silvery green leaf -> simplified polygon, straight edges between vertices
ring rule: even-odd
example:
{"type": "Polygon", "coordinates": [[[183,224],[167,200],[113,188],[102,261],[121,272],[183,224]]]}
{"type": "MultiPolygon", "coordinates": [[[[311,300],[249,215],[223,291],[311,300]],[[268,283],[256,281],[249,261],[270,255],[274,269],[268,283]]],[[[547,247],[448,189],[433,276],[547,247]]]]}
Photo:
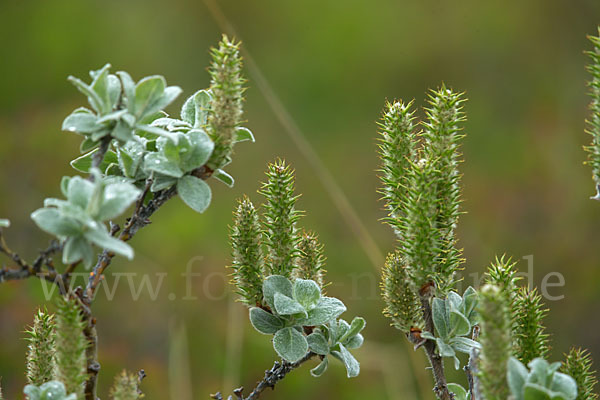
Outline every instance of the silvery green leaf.
{"type": "Polygon", "coordinates": [[[471,350],[474,348],[480,349],[481,347],[480,343],[465,337],[455,337],[450,339],[449,339],[448,343],[452,346],[454,350],[463,353],[470,354],[471,350]]]}
{"type": "Polygon", "coordinates": [[[191,146],[191,150],[184,154],[181,158],[181,167],[184,171],[188,172],[200,167],[207,162],[214,149],[214,143],[204,131],[199,129],[192,129],[185,136],[189,141],[191,146]]]}
{"type": "Polygon", "coordinates": [[[439,354],[444,357],[451,357],[455,356],[455,352],[454,349],[441,338],[436,338],[436,342],[439,354]]]}
{"type": "Polygon", "coordinates": [[[306,311],[300,303],[293,299],[278,292],[274,293],[274,299],[275,311],[280,315],[287,315],[302,314],[305,316],[307,315],[306,311]]]}
{"type": "Polygon", "coordinates": [[[304,335],[300,332],[292,327],[288,327],[277,331],[273,339],[273,346],[278,355],[286,361],[293,363],[301,359],[308,351],[308,344],[304,335]]]}
{"type": "Polygon", "coordinates": [[[323,334],[319,332],[314,332],[306,337],[310,350],[313,352],[320,355],[325,355],[329,354],[329,345],[327,340],[323,334]]]}
{"type": "Polygon", "coordinates": [[[84,210],[88,205],[90,200],[94,192],[95,187],[93,183],[78,176],[74,176],[69,180],[67,190],[67,197],[70,203],[76,205],[84,210]]]}
{"type": "Polygon", "coordinates": [[[361,347],[364,341],[364,339],[363,335],[359,333],[359,334],[356,335],[350,338],[345,344],[346,348],[351,349],[355,349],[361,347]]]}
{"type": "Polygon", "coordinates": [[[454,399],[457,400],[469,400],[468,394],[466,390],[460,385],[455,383],[448,383],[447,386],[449,391],[454,394],[454,399]]]}
{"type": "MultiPolygon", "coordinates": [[[[552,392],[548,389],[543,386],[537,384],[531,383],[525,383],[523,390],[523,400],[553,400],[552,392]]],[[[559,398],[555,400],[567,400],[563,398],[559,398]]]]}
{"type": "Polygon", "coordinates": [[[134,127],[137,129],[150,134],[164,137],[168,138],[176,144],[178,144],[179,137],[179,133],[175,132],[171,132],[154,126],[143,124],[138,124],[134,127]]]}
{"type": "Polygon", "coordinates": [[[40,400],[76,400],[76,395],[72,394],[68,396],[66,394],[66,389],[63,383],[58,381],[50,381],[43,384],[39,387],[40,393],[40,400]]]}
{"type": "Polygon", "coordinates": [[[303,319],[299,319],[298,323],[304,326],[315,326],[324,324],[331,320],[335,319],[341,315],[346,309],[345,305],[338,299],[330,297],[322,297],[316,307],[308,312],[308,317],[303,319]]]}
{"type": "Polygon", "coordinates": [[[425,339],[436,340],[436,337],[431,333],[427,331],[423,331],[421,334],[421,337],[425,339]]]}
{"type": "Polygon", "coordinates": [[[432,316],[434,324],[439,336],[443,338],[447,338],[449,333],[448,320],[446,313],[446,308],[444,300],[437,297],[433,299],[432,306],[432,316]]]}
{"type": "Polygon", "coordinates": [[[120,70],[117,74],[121,81],[123,87],[123,91],[125,95],[125,103],[130,111],[130,112],[135,113],[135,84],[131,77],[128,73],[120,70]]]}
{"type": "Polygon", "coordinates": [[[145,157],[144,166],[145,171],[152,171],[168,176],[176,178],[180,178],[185,174],[181,170],[178,165],[168,160],[162,155],[158,153],[150,153],[145,157]]]}
{"type": "Polygon", "coordinates": [[[311,375],[314,377],[319,377],[327,370],[328,364],[328,358],[324,357],[322,361],[314,368],[310,370],[311,375]]]}
{"type": "Polygon", "coordinates": [[[67,265],[81,260],[86,268],[88,268],[92,265],[94,258],[94,254],[91,244],[81,235],[70,237],[66,240],[63,252],[62,262],[67,265]]]}
{"type": "Polygon", "coordinates": [[[457,293],[453,291],[451,291],[447,294],[447,298],[446,301],[451,309],[453,308],[462,312],[461,305],[463,301],[462,297],[457,293]]]}
{"type": "Polygon", "coordinates": [[[515,357],[511,357],[508,362],[508,370],[507,377],[508,385],[515,400],[523,400],[523,387],[527,379],[529,372],[525,366],[517,359],[515,357]]]}
{"type": "Polygon", "coordinates": [[[155,120],[151,123],[151,126],[156,126],[161,128],[165,128],[168,130],[175,130],[181,128],[191,128],[191,125],[184,121],[172,118],[167,117],[163,117],[155,120]]]}
{"type": "Polygon", "coordinates": [[[208,112],[212,98],[209,92],[205,90],[200,90],[187,99],[182,108],[180,113],[181,119],[193,126],[195,128],[201,127],[206,124],[208,112]]]}
{"type": "Polygon", "coordinates": [[[556,372],[553,377],[552,383],[550,388],[553,392],[562,394],[565,400],[573,400],[577,398],[577,384],[575,380],[570,376],[560,372],[556,372]]]}
{"type": "Polygon", "coordinates": [[[79,79],[69,75],[68,79],[78,90],[88,97],[88,101],[94,110],[99,113],[102,113],[103,109],[103,101],[95,91],[89,86],[79,79]]]}
{"type": "Polygon", "coordinates": [[[471,326],[468,320],[459,310],[451,309],[449,314],[450,324],[451,329],[448,335],[452,337],[457,336],[464,336],[469,334],[471,330],[471,326]]]}
{"type": "Polygon", "coordinates": [[[360,372],[360,365],[358,361],[354,357],[342,344],[339,344],[340,350],[339,352],[336,351],[331,353],[336,355],[344,364],[346,368],[347,372],[347,377],[350,378],[358,376],[360,372]]]}
{"type": "MultiPolygon", "coordinates": [[[[70,164],[74,169],[81,172],[88,173],[92,165],[93,155],[99,150],[96,148],[90,152],[83,155],[71,161],[70,164]]],[[[109,165],[118,162],[117,154],[111,150],[108,150],[105,155],[104,159],[98,167],[102,172],[105,172],[109,165]]]]}
{"type": "Polygon", "coordinates": [[[264,280],[262,289],[265,300],[271,309],[275,309],[274,300],[274,295],[278,292],[289,297],[293,297],[292,283],[286,277],[279,275],[271,275],[264,280]]]}
{"type": "Polygon", "coordinates": [[[315,308],[321,297],[321,290],[317,283],[311,280],[306,280],[298,278],[293,285],[293,295],[294,299],[300,303],[306,310],[310,310],[315,308]]]}
{"type": "Polygon", "coordinates": [[[115,121],[120,119],[127,111],[126,109],[121,109],[123,110],[119,110],[113,111],[99,118],[98,117],[97,123],[100,124],[111,121],[115,121]]]}
{"type": "Polygon", "coordinates": [[[210,186],[203,180],[194,176],[188,175],[179,179],[177,183],[177,191],[180,198],[192,209],[200,213],[204,212],[210,204],[212,196],[210,186]]]}
{"type": "Polygon", "coordinates": [[[104,127],[95,131],[90,134],[90,139],[96,141],[97,141],[104,137],[109,135],[111,132],[109,128],[104,127]]]}
{"type": "Polygon", "coordinates": [[[255,139],[252,133],[248,128],[242,127],[237,127],[236,130],[236,134],[235,141],[238,142],[248,141],[255,142],[255,139]]]}
{"type": "Polygon", "coordinates": [[[354,337],[356,335],[362,331],[366,325],[366,321],[361,317],[355,317],[352,321],[350,325],[350,327],[343,335],[339,340],[339,341],[343,343],[350,338],[354,337]]]}
{"type": "Polygon", "coordinates": [[[6,228],[10,227],[10,221],[7,219],[0,219],[0,228],[6,228]]]}
{"type": "Polygon", "coordinates": [[[476,291],[470,285],[465,291],[463,295],[464,310],[464,314],[472,325],[476,324],[477,320],[477,314],[475,310],[478,302],[478,295],[476,291]]]}
{"type": "Polygon", "coordinates": [[[254,307],[249,310],[249,315],[252,326],[259,332],[265,334],[274,334],[285,326],[282,320],[276,316],[258,307],[254,307]]]}
{"type": "Polygon", "coordinates": [[[28,400],[39,400],[40,398],[40,390],[37,386],[30,384],[29,384],[24,387],[23,392],[26,396],[27,396],[28,400]]]}
{"type": "Polygon", "coordinates": [[[143,78],[137,84],[135,88],[134,114],[138,120],[161,109],[153,107],[163,95],[166,87],[166,83],[164,77],[156,75],[143,78]]]}
{"type": "Polygon", "coordinates": [[[99,70],[90,72],[90,74],[93,78],[91,85],[91,89],[97,94],[101,101],[101,106],[99,112],[101,114],[105,114],[111,111],[112,105],[111,95],[109,91],[108,72],[111,64],[106,64],[99,70]]]}
{"type": "Polygon", "coordinates": [[[82,227],[77,221],[71,218],[63,216],[61,214],[57,209],[51,208],[42,208],[35,211],[31,214],[31,217],[38,227],[48,233],[61,237],[77,235],[81,234],[82,227]]]}
{"type": "Polygon", "coordinates": [[[85,238],[102,248],[124,256],[130,260],[133,259],[134,255],[133,249],[126,243],[118,239],[111,236],[103,225],[99,225],[96,229],[90,229],[84,233],[85,238]]]}
{"type": "Polygon", "coordinates": [[[350,324],[346,321],[343,319],[339,319],[336,324],[335,320],[331,325],[335,325],[336,327],[335,331],[335,335],[331,335],[335,344],[336,343],[340,341],[341,337],[345,335],[348,331],[350,328],[350,324]]]}
{"type": "Polygon", "coordinates": [[[67,176],[63,176],[61,179],[60,186],[61,193],[66,197],[68,196],[68,187],[71,177],[67,176]]]}
{"type": "Polygon", "coordinates": [[[233,177],[226,172],[221,169],[214,170],[213,177],[216,179],[220,181],[230,187],[230,188],[233,187],[235,182],[233,177]]]}
{"type": "Polygon", "coordinates": [[[135,178],[139,167],[143,159],[144,153],[144,146],[136,141],[131,141],[117,149],[117,162],[124,176],[131,178],[135,178]]]}
{"type": "Polygon", "coordinates": [[[111,133],[111,135],[113,138],[125,143],[133,139],[134,138],[133,133],[133,128],[128,125],[127,123],[122,120],[118,120],[116,124],[111,133]]]}
{"type": "Polygon", "coordinates": [[[155,174],[152,183],[151,190],[152,192],[156,192],[170,187],[177,183],[177,178],[172,177],[159,174],[155,174]]]}
{"type": "Polygon", "coordinates": [[[97,215],[97,220],[104,221],[113,219],[122,214],[129,206],[135,202],[137,198],[141,193],[141,191],[131,184],[127,183],[114,183],[106,186],[104,190],[104,199],[97,215]]]}
{"type": "Polygon", "coordinates": [[[89,134],[94,132],[101,128],[97,122],[98,118],[88,110],[84,109],[78,109],[65,118],[62,125],[62,130],[66,131],[79,133],[84,134],[89,134]]]}
{"type": "Polygon", "coordinates": [[[116,75],[109,74],[107,78],[107,90],[110,103],[109,102],[110,109],[113,109],[117,104],[120,97],[121,91],[121,83],[119,79],[116,75]]]}
{"type": "Polygon", "coordinates": [[[80,145],[80,153],[84,153],[91,150],[96,147],[100,144],[96,141],[95,141],[88,137],[86,137],[82,142],[80,145]]]}

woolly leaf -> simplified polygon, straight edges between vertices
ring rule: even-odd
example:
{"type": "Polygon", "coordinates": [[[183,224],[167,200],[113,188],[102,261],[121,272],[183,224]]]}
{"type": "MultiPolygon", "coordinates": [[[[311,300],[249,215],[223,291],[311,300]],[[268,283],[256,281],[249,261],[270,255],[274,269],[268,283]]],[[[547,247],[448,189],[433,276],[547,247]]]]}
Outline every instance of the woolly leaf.
{"type": "Polygon", "coordinates": [[[262,309],[257,307],[252,307],[249,312],[250,320],[253,327],[259,332],[265,334],[274,334],[285,326],[282,320],[276,316],[262,309]]]}
{"type": "Polygon", "coordinates": [[[274,293],[274,303],[276,312],[280,315],[286,315],[303,314],[306,318],[307,314],[305,308],[301,304],[295,300],[278,292],[274,293]]]}
{"type": "Polygon", "coordinates": [[[177,185],[177,190],[180,198],[192,209],[200,213],[204,212],[210,204],[212,196],[210,186],[202,179],[189,175],[187,175],[178,180],[177,185]]]}
{"type": "Polygon", "coordinates": [[[321,297],[316,307],[308,312],[308,316],[306,318],[302,318],[297,321],[300,324],[304,326],[315,326],[324,324],[329,321],[333,320],[346,311],[345,305],[338,299],[330,297],[321,297]]]}
{"type": "Polygon", "coordinates": [[[275,350],[280,357],[289,362],[293,363],[301,359],[308,351],[308,343],[304,335],[300,332],[292,327],[288,327],[280,330],[276,333],[273,339],[273,345],[275,350]]]}
{"type": "Polygon", "coordinates": [[[293,297],[293,292],[292,283],[286,277],[278,275],[273,275],[268,277],[264,280],[263,287],[263,292],[264,298],[268,305],[273,309],[275,308],[274,299],[275,293],[280,293],[288,297],[293,297]]]}
{"type": "Polygon", "coordinates": [[[339,344],[340,352],[335,351],[331,353],[335,355],[344,363],[347,373],[347,377],[350,378],[358,376],[360,372],[360,365],[358,361],[354,357],[342,344],[339,344]]]}
{"type": "Polygon", "coordinates": [[[321,355],[325,355],[329,354],[329,345],[327,340],[323,334],[319,332],[314,332],[307,336],[307,340],[309,345],[310,350],[315,353],[321,355]]]}
{"type": "Polygon", "coordinates": [[[300,303],[306,310],[310,310],[314,308],[320,300],[321,296],[321,291],[317,283],[311,280],[307,280],[298,278],[294,283],[293,288],[293,295],[294,299],[300,303]]]}
{"type": "Polygon", "coordinates": [[[311,375],[314,377],[319,377],[327,370],[328,366],[328,358],[324,357],[320,363],[314,368],[310,370],[311,375]]]}

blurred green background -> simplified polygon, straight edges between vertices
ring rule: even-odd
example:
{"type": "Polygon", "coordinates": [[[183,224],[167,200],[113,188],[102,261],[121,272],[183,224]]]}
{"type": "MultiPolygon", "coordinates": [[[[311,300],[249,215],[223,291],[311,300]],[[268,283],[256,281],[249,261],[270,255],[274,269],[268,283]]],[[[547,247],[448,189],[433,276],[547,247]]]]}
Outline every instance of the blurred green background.
{"type": "MultiPolygon", "coordinates": [[[[247,192],[256,202],[266,163],[281,155],[296,168],[300,208],[307,211],[300,224],[319,233],[326,247],[331,294],[343,299],[349,307],[346,317],[367,316],[366,345],[356,353],[363,366],[360,377],[348,381],[339,362],[321,379],[310,378],[307,366],[293,373],[264,398],[433,399],[422,352],[415,353],[381,314],[378,284],[382,256],[394,248],[394,238],[389,228],[378,222],[384,215],[377,193],[376,122],[385,99],[402,98],[423,106],[426,90],[442,83],[467,93],[464,153],[464,211],[458,232],[467,260],[464,276],[470,285],[498,253],[512,255],[526,271],[524,256],[533,256],[533,283],[539,285],[547,272],[562,272],[566,286],[549,288],[549,293],[565,299],[546,302],[551,308],[546,322],[553,338],[552,360],[559,360],[572,344],[590,348],[595,359],[600,359],[597,310],[600,305],[600,205],[587,199],[594,192],[590,171],[582,165],[586,108],[586,34],[594,34],[600,21],[600,3],[596,0],[462,0],[282,1],[268,0],[224,1],[217,3],[312,148],[345,195],[379,250],[369,259],[362,239],[355,235],[321,179],[327,174],[295,144],[252,75],[249,79],[246,106],[247,123],[257,138],[256,144],[240,144],[229,170],[237,181],[233,190],[213,181],[214,203],[204,215],[197,215],[175,199],[153,217],[153,224],[135,237],[136,260],[116,259],[111,272],[147,273],[154,286],[167,273],[154,301],[145,290],[136,302],[131,295],[126,277],[122,277],[112,301],[101,290],[94,305],[100,340],[100,395],[105,399],[114,375],[122,368],[147,371],[143,387],[147,399],[204,399],[211,393],[243,385],[250,389],[276,357],[268,339],[251,330],[243,305],[233,302],[224,267],[229,261],[227,230],[236,198],[247,192]],[[196,274],[189,287],[182,275],[189,264],[196,274]],[[188,288],[196,299],[184,300],[188,288]]],[[[65,79],[70,74],[80,77],[108,62],[136,78],[158,73],[185,90],[170,111],[177,113],[186,96],[207,85],[208,48],[217,42],[222,31],[204,1],[101,1],[0,1],[0,35],[3,44],[0,65],[0,216],[13,220],[7,235],[12,247],[31,259],[50,238],[36,229],[28,216],[47,197],[59,196],[59,177],[73,173],[67,161],[77,156],[80,137],[59,131],[63,117],[86,101],[65,79]]],[[[39,280],[0,285],[0,374],[7,399],[21,398],[26,345],[21,335],[38,305],[46,304],[39,280]]],[[[452,381],[465,382],[463,374],[447,365],[452,381]]]]}

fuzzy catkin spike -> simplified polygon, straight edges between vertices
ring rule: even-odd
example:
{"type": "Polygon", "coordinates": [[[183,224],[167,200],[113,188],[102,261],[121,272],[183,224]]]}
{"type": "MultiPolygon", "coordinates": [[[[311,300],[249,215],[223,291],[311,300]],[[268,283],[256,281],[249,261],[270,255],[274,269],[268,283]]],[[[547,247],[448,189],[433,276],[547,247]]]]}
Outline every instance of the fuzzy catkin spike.
{"type": "Polygon", "coordinates": [[[596,372],[592,370],[592,361],[589,353],[587,350],[579,348],[572,348],[566,357],[560,371],[574,378],[577,384],[578,393],[577,400],[597,400],[599,395],[594,392],[595,387],[597,383],[596,372]]]}
{"type": "Polygon", "coordinates": [[[292,272],[298,252],[297,247],[299,239],[296,224],[301,214],[295,208],[295,204],[299,196],[294,195],[294,172],[283,160],[279,160],[274,163],[268,165],[267,176],[267,182],[263,183],[260,193],[265,196],[264,212],[262,221],[264,242],[267,249],[265,268],[266,275],[281,275],[291,278],[292,272]]]}
{"type": "Polygon", "coordinates": [[[323,253],[323,245],[320,243],[316,234],[311,232],[306,232],[302,231],[298,245],[298,250],[299,252],[296,267],[294,270],[294,276],[298,278],[311,280],[315,281],[322,289],[324,286],[324,273],[326,272],[324,268],[325,260],[323,253]]]}
{"type": "Polygon", "coordinates": [[[447,280],[445,276],[440,276],[436,267],[440,264],[440,251],[441,243],[440,230],[436,228],[437,208],[438,201],[433,178],[434,170],[431,162],[426,159],[422,159],[416,163],[411,163],[407,176],[407,188],[404,203],[404,207],[406,215],[404,221],[404,228],[405,235],[403,245],[401,249],[405,263],[411,266],[411,273],[417,290],[433,281],[447,280]]]}
{"type": "Polygon", "coordinates": [[[114,384],[110,391],[110,395],[112,400],[137,400],[143,398],[139,389],[139,379],[135,374],[129,373],[124,369],[120,374],[116,376],[114,384]]]}
{"type": "Polygon", "coordinates": [[[67,393],[75,393],[78,400],[84,399],[83,384],[87,378],[86,351],[88,344],[83,332],[85,326],[77,300],[72,298],[67,298],[61,297],[57,304],[56,323],[56,337],[55,341],[56,345],[56,366],[54,375],[54,379],[58,380],[64,383],[67,393]]]}
{"type": "Polygon", "coordinates": [[[512,331],[515,331],[516,327],[516,313],[514,308],[515,304],[514,300],[518,291],[517,283],[523,278],[518,276],[517,275],[516,262],[513,262],[511,258],[503,255],[500,258],[496,257],[494,262],[488,267],[485,282],[497,286],[505,297],[506,301],[508,305],[512,331]]]}
{"type": "Polygon", "coordinates": [[[215,144],[214,150],[208,163],[208,167],[214,170],[223,167],[229,163],[235,140],[236,130],[242,121],[244,96],[243,98],[245,80],[242,75],[242,59],[239,53],[240,42],[236,42],[223,35],[218,47],[211,49],[212,62],[209,71],[211,78],[211,89],[213,98],[211,106],[211,111],[208,117],[208,133],[215,144]]]}
{"type": "Polygon", "coordinates": [[[239,201],[238,206],[234,212],[234,221],[230,231],[230,241],[232,248],[233,261],[231,267],[233,270],[233,283],[236,287],[241,301],[249,306],[254,306],[258,305],[262,302],[263,264],[263,259],[260,241],[261,231],[258,216],[255,207],[248,197],[245,196],[239,201]]]}
{"type": "Polygon", "coordinates": [[[426,110],[427,121],[423,123],[424,129],[421,135],[424,140],[423,150],[426,158],[432,162],[434,171],[433,180],[438,199],[436,225],[439,230],[442,239],[440,248],[441,256],[437,269],[440,277],[437,288],[443,293],[451,289],[455,283],[454,274],[462,268],[461,250],[456,247],[456,238],[454,233],[460,213],[459,206],[461,202],[459,181],[461,176],[458,170],[458,166],[461,161],[459,150],[459,142],[465,135],[461,133],[461,123],[466,120],[462,110],[464,101],[463,93],[456,93],[442,85],[438,90],[432,90],[429,95],[429,106],[426,110]]]}
{"type": "Polygon", "coordinates": [[[383,314],[392,320],[392,325],[407,335],[409,334],[411,328],[417,328],[422,330],[423,326],[421,304],[414,284],[411,277],[410,268],[404,261],[403,257],[399,251],[397,251],[389,254],[383,269],[381,286],[382,290],[382,296],[386,304],[383,314]]]}
{"type": "Polygon", "coordinates": [[[480,291],[478,310],[480,314],[481,332],[480,337],[481,349],[478,374],[481,392],[485,399],[507,399],[510,394],[506,380],[507,372],[507,363],[512,351],[510,323],[508,310],[505,297],[497,286],[486,284],[480,291]]]}
{"type": "Polygon", "coordinates": [[[379,156],[381,161],[380,178],[382,185],[380,192],[385,203],[388,216],[385,220],[393,229],[399,240],[404,238],[402,219],[404,215],[403,208],[403,201],[406,189],[405,184],[406,172],[415,156],[415,139],[414,112],[411,108],[412,102],[406,104],[400,101],[386,102],[381,120],[378,124],[380,129],[379,146],[379,156]]]}
{"type": "Polygon", "coordinates": [[[55,366],[54,356],[55,352],[55,324],[53,315],[44,310],[38,309],[32,326],[26,330],[28,344],[27,361],[27,379],[28,383],[37,386],[52,380],[55,366]]]}
{"type": "Polygon", "coordinates": [[[548,311],[544,306],[542,302],[542,296],[538,294],[536,289],[530,290],[525,287],[518,290],[517,294],[514,299],[514,306],[511,308],[514,310],[515,324],[513,329],[514,349],[514,354],[522,363],[526,365],[532,360],[537,357],[545,358],[549,350],[548,346],[549,336],[545,331],[543,321],[548,311]]]}
{"type": "Polygon", "coordinates": [[[590,57],[590,62],[586,68],[591,75],[591,79],[588,84],[589,88],[589,93],[591,100],[589,107],[591,113],[591,117],[587,122],[587,127],[586,132],[592,136],[592,143],[584,148],[588,153],[588,159],[587,164],[591,165],[593,178],[597,188],[597,195],[592,199],[600,200],[600,27],[598,28],[599,36],[587,36],[593,45],[593,49],[586,54],[590,57]]]}

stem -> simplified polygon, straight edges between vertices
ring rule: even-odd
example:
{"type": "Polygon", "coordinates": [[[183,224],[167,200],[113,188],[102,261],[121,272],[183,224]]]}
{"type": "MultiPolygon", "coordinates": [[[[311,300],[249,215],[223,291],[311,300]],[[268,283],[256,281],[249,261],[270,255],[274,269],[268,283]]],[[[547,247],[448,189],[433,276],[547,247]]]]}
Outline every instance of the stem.
{"type": "MultiPolygon", "coordinates": [[[[243,387],[234,390],[234,395],[236,396],[236,400],[258,400],[262,392],[268,388],[274,389],[275,385],[281,380],[285,378],[286,375],[316,355],[315,353],[309,351],[303,358],[293,363],[282,360],[281,362],[275,361],[273,366],[270,370],[266,370],[264,378],[258,382],[256,386],[250,394],[246,397],[243,396],[243,387]]],[[[216,400],[223,400],[223,395],[219,392],[210,397],[216,400]]],[[[232,400],[233,396],[229,396],[227,400],[232,400]]]]}
{"type": "MultiPolygon", "coordinates": [[[[477,374],[478,370],[477,366],[479,354],[479,349],[473,347],[470,352],[468,364],[464,368],[465,374],[466,372],[469,388],[470,396],[470,400],[478,400],[481,398],[479,392],[479,383],[477,378],[477,374]]],[[[473,335],[472,339],[477,340],[479,333],[479,326],[475,326],[473,329],[473,335]]]]}
{"type": "MultiPolygon", "coordinates": [[[[447,387],[447,383],[444,371],[444,367],[442,358],[436,351],[436,345],[433,340],[427,339],[423,345],[430,363],[435,382],[435,386],[433,390],[439,400],[453,400],[454,396],[449,391],[447,387]]],[[[429,332],[434,333],[434,326],[431,307],[429,298],[421,297],[422,310],[425,323],[425,329],[429,332]]]]}
{"type": "MultiPolygon", "coordinates": [[[[109,135],[101,139],[100,145],[97,152],[92,155],[92,164],[91,168],[97,168],[101,165],[112,141],[112,137],[109,135]]],[[[90,179],[93,180],[93,175],[90,175],[90,179]]]]}

